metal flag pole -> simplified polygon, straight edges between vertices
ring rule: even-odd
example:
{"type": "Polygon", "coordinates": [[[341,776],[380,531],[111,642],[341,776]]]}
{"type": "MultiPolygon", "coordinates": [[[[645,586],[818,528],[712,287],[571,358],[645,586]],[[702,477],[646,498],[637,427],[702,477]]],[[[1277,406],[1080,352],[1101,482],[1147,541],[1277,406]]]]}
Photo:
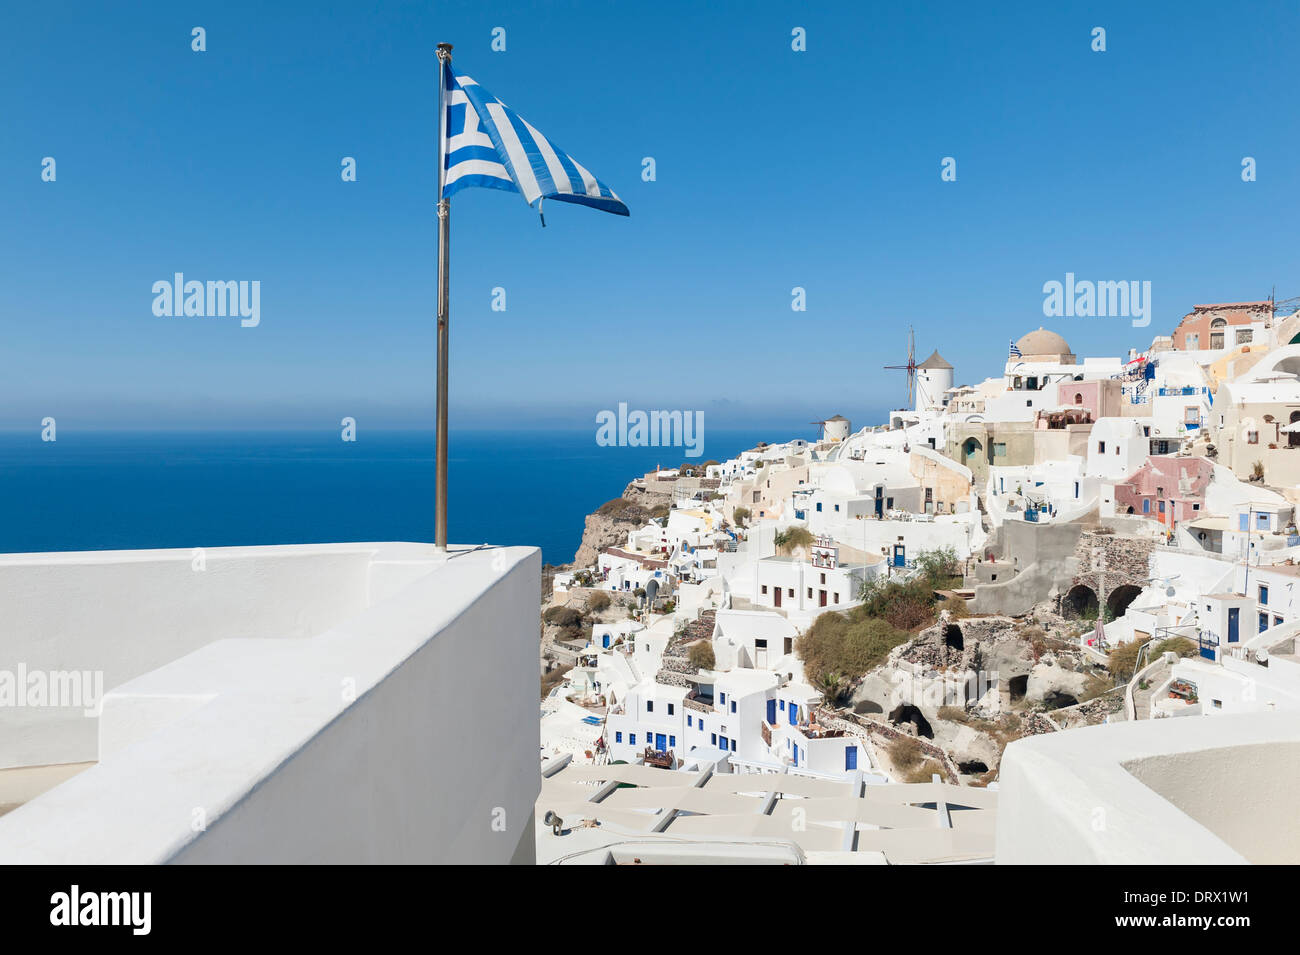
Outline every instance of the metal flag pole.
{"type": "Polygon", "coordinates": [[[448,442],[448,410],[449,280],[449,226],[450,210],[449,199],[442,195],[445,160],[442,151],[446,130],[446,71],[450,68],[452,44],[439,42],[436,55],[439,61],[439,88],[438,179],[439,187],[437,209],[439,229],[437,343],[435,548],[445,553],[447,545],[448,442]]]}

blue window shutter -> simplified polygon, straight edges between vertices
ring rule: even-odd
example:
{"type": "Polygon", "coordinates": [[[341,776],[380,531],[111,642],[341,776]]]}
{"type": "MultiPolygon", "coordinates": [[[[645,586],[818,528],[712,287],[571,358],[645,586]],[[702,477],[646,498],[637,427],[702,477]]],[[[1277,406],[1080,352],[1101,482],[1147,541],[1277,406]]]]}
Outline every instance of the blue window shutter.
{"type": "Polygon", "coordinates": [[[676,747],[676,742],[675,735],[669,735],[669,743],[670,747],[676,747]]]}
{"type": "Polygon", "coordinates": [[[629,736],[629,745],[636,745],[636,734],[632,732],[629,736]]]}
{"type": "Polygon", "coordinates": [[[616,731],[615,735],[617,743],[622,743],[623,739],[623,733],[620,731],[616,731]]]}

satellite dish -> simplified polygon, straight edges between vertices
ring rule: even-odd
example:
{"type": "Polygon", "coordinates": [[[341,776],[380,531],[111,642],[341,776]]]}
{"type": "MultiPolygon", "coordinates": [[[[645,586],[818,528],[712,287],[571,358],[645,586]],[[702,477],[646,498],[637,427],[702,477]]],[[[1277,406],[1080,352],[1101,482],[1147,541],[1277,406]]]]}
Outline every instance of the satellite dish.
{"type": "Polygon", "coordinates": [[[1262,663],[1267,663],[1269,659],[1269,654],[1267,649],[1261,648],[1255,652],[1256,661],[1262,663]]]}

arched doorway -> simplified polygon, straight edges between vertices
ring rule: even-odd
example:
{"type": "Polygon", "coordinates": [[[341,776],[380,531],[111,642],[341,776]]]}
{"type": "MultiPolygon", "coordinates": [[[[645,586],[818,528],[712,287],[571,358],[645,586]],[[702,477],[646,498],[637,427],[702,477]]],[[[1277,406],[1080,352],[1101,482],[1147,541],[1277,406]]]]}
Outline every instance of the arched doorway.
{"type": "Polygon", "coordinates": [[[971,459],[980,455],[982,451],[982,444],[977,438],[969,437],[962,445],[962,464],[967,466],[971,459]]]}
{"type": "Polygon", "coordinates": [[[1132,585],[1122,585],[1111,592],[1107,598],[1107,608],[1111,619],[1119,619],[1141,592],[1139,587],[1132,585]]]}
{"type": "Polygon", "coordinates": [[[1210,349],[1222,349],[1224,345],[1225,331],[1227,323],[1225,319],[1217,318],[1211,322],[1210,329],[1210,349]]]}
{"type": "Polygon", "coordinates": [[[1099,602],[1096,592],[1090,587],[1082,583],[1071,588],[1062,600],[1062,616],[1067,618],[1096,617],[1099,606],[1099,602]]]}

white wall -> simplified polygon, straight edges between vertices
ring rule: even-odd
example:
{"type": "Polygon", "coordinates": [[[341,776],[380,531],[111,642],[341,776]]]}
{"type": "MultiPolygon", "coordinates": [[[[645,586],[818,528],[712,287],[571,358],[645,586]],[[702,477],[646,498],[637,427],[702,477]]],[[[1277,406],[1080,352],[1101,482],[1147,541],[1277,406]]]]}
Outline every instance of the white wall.
{"type": "MultiPolygon", "coordinates": [[[[117,742],[98,764],[0,819],[0,863],[249,863],[529,862],[533,856],[533,807],[539,793],[536,635],[540,554],[535,548],[499,548],[436,557],[428,545],[382,545],[412,576],[422,562],[424,573],[386,599],[320,634],[282,639],[224,639],[122,686],[104,702],[104,737],[117,742]],[[180,703],[161,712],[156,702],[167,697],[180,703]]],[[[277,548],[241,548],[251,560],[277,548]]]]}
{"type": "MultiPolygon", "coordinates": [[[[205,551],[199,563],[190,549],[0,555],[0,666],[9,671],[21,664],[29,671],[73,670],[102,672],[105,691],[220,639],[237,637],[261,639],[305,637],[322,631],[367,607],[372,586],[384,592],[403,582],[407,564],[370,565],[378,545],[352,544],[305,547],[213,548],[205,551]]],[[[94,760],[98,719],[77,708],[0,707],[0,768],[94,760]]]]}

